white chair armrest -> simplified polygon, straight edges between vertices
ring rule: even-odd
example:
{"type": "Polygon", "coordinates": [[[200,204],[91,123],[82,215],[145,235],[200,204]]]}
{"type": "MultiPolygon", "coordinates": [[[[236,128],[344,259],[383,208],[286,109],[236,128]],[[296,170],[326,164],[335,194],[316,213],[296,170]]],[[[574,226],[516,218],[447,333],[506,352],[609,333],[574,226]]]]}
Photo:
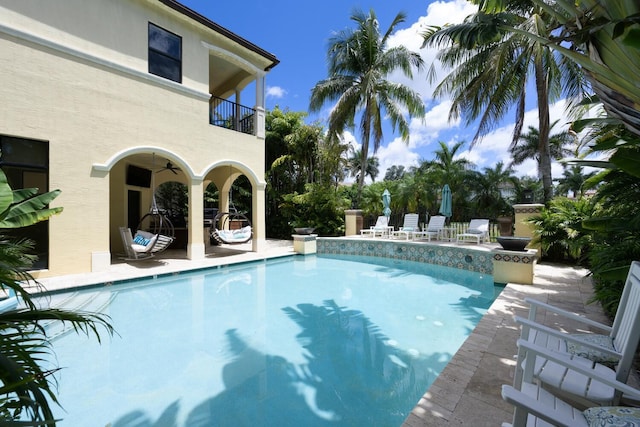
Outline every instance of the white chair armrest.
{"type": "MultiPolygon", "coordinates": [[[[588,427],[586,419],[580,420],[581,413],[573,415],[580,415],[575,417],[571,415],[572,411],[567,409],[567,406],[558,406],[548,404],[556,399],[551,396],[543,396],[544,403],[538,400],[533,396],[529,395],[537,392],[529,390],[525,393],[517,390],[509,385],[502,385],[501,395],[505,401],[515,406],[517,415],[521,409],[522,409],[540,419],[561,427],[588,427]]],[[[537,387],[531,384],[523,384],[528,388],[537,387]]],[[[546,390],[539,390],[540,393],[546,394],[546,390]]],[[[526,414],[522,417],[526,419],[526,414]]],[[[503,424],[503,426],[510,424],[503,424]]]]}
{"type": "Polygon", "coordinates": [[[616,389],[617,390],[632,398],[636,399],[640,399],[640,390],[632,387],[615,379],[615,377],[601,375],[599,371],[591,369],[589,365],[585,365],[579,364],[565,354],[550,351],[545,348],[532,343],[523,339],[518,339],[517,343],[518,347],[523,349],[536,357],[539,356],[545,359],[550,360],[578,373],[582,374],[594,380],[616,389]]]}
{"type": "Polygon", "coordinates": [[[539,331],[563,340],[570,341],[595,350],[613,357],[620,359],[622,354],[612,349],[600,346],[596,343],[590,342],[579,337],[563,332],[554,329],[527,319],[521,317],[515,316],[514,319],[517,323],[525,327],[539,331]]]}
{"type": "Polygon", "coordinates": [[[612,327],[598,322],[594,321],[585,317],[572,312],[567,311],[557,307],[529,298],[525,298],[525,302],[526,302],[532,306],[531,309],[538,308],[544,308],[544,309],[588,325],[602,329],[603,331],[610,332],[612,327]]]}

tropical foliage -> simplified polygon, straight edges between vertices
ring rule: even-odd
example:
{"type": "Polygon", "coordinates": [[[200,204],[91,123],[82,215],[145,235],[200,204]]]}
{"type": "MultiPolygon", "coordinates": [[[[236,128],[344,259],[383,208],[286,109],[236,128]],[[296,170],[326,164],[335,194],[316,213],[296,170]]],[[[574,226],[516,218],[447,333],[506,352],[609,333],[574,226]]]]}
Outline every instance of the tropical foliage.
{"type": "MultiPolygon", "coordinates": [[[[53,374],[59,369],[48,367],[55,359],[45,324],[53,321],[66,323],[77,332],[93,335],[100,341],[99,327],[104,327],[108,333],[112,333],[112,328],[105,315],[38,307],[32,299],[31,291],[39,286],[27,271],[36,257],[28,253],[34,248],[31,242],[24,240],[16,240],[0,235],[0,288],[12,298],[12,294],[18,295],[23,302],[22,306],[0,312],[0,417],[6,426],[52,426],[56,424],[50,403],[58,403],[53,374]]],[[[0,169],[0,229],[24,227],[46,219],[61,212],[62,208],[47,208],[48,203],[55,199],[60,191],[39,194],[37,189],[12,190],[4,174],[0,169]]]]}

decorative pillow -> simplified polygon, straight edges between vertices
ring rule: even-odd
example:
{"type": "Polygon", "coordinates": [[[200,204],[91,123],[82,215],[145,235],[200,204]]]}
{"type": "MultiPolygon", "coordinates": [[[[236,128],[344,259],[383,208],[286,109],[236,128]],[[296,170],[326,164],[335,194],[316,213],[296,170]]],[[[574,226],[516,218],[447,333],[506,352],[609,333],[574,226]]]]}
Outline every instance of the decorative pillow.
{"type": "MultiPolygon", "coordinates": [[[[567,349],[569,353],[597,362],[598,362],[610,367],[615,367],[619,360],[619,358],[603,353],[597,350],[572,341],[567,341],[567,349]]],[[[597,334],[571,334],[571,336],[579,338],[590,343],[596,344],[601,347],[615,350],[611,337],[607,335],[597,334]]]]}
{"type": "Polygon", "coordinates": [[[147,242],[145,246],[145,252],[151,250],[155,244],[157,239],[157,235],[154,235],[151,239],[147,239],[147,242]]]}
{"type": "Polygon", "coordinates": [[[621,407],[594,407],[586,409],[583,413],[590,427],[605,427],[609,426],[614,427],[640,427],[640,408],[630,407],[621,407]]]}
{"type": "Polygon", "coordinates": [[[251,235],[251,228],[249,225],[238,230],[233,230],[232,235],[234,240],[239,240],[247,238],[251,235]]]}
{"type": "Polygon", "coordinates": [[[138,234],[136,234],[135,239],[134,237],[133,242],[140,245],[145,246],[149,243],[149,239],[144,238],[142,235],[138,234]]]}

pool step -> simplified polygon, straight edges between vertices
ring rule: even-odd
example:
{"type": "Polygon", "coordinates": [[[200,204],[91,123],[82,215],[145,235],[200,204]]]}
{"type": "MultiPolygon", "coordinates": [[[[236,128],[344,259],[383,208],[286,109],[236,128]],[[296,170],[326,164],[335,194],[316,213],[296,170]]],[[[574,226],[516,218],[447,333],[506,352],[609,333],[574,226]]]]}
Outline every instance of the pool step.
{"type": "MultiPolygon", "coordinates": [[[[58,295],[52,295],[49,304],[50,308],[96,313],[104,313],[115,297],[117,293],[91,292],[76,292],[71,294],[65,294],[63,298],[54,298],[58,295]]],[[[43,325],[50,340],[53,340],[62,336],[69,332],[74,330],[73,323],[56,320],[50,320],[43,325]]]]}

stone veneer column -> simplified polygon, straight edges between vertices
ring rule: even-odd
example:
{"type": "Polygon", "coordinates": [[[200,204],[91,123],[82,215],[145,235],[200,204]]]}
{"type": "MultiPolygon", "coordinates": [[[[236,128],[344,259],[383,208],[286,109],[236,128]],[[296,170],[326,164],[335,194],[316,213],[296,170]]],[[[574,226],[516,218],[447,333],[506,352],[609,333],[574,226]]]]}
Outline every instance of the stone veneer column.
{"type": "Polygon", "coordinates": [[[513,206],[515,214],[514,224],[515,228],[514,232],[514,236],[519,237],[533,237],[533,231],[534,229],[532,225],[525,222],[528,218],[538,215],[545,206],[542,204],[515,204],[513,206]]]}
{"type": "Polygon", "coordinates": [[[293,234],[294,247],[293,248],[295,253],[302,254],[315,254],[317,251],[317,245],[316,241],[317,235],[315,234],[307,235],[303,235],[293,234]]]}
{"type": "Polygon", "coordinates": [[[362,228],[362,223],[363,219],[362,214],[362,210],[345,210],[345,236],[359,235],[362,228]]]}

